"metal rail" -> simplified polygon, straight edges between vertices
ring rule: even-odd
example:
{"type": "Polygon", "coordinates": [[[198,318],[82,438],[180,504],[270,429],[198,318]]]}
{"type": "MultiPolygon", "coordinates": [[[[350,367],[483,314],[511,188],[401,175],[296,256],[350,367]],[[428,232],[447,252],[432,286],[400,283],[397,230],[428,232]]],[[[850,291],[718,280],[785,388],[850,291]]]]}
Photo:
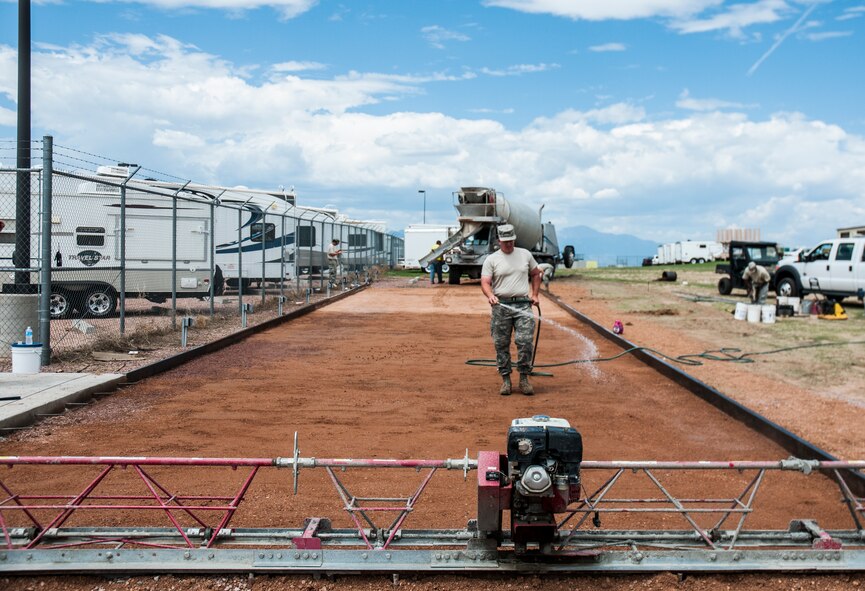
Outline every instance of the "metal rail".
{"type": "Polygon", "coordinates": [[[466,457],[446,460],[301,458],[296,449],[293,457],[261,458],[215,458],[36,456],[0,457],[0,541],[0,572],[18,573],[97,572],[220,572],[521,571],[527,572],[624,571],[865,570],[865,503],[846,484],[840,473],[865,467],[865,461],[809,461],[792,458],[778,461],[687,462],[587,461],[581,464],[584,494],[561,515],[555,547],[517,557],[507,529],[492,538],[471,520],[465,529],[427,530],[403,529],[434,475],[440,470],[476,471],[479,462],[466,457]],[[261,470],[300,469],[324,468],[355,528],[333,528],[328,518],[310,518],[300,527],[255,528],[231,526],[242,517],[240,509],[261,470]],[[755,501],[764,483],[777,473],[789,473],[800,479],[816,471],[835,478],[852,520],[851,528],[825,531],[813,520],[794,516],[787,531],[745,529],[746,518],[772,502],[765,495],[758,506],[755,501]],[[374,480],[384,489],[411,478],[420,479],[414,493],[407,497],[393,495],[357,496],[338,471],[402,468],[406,477],[374,480]],[[740,482],[741,490],[711,498],[675,495],[704,473],[726,471],[724,491],[740,482]],[[80,489],[57,491],[50,475],[59,470],[81,474],[80,489]],[[659,495],[639,497],[633,493],[647,486],[659,495]],[[394,516],[386,526],[376,525],[375,516],[394,516]],[[613,520],[616,529],[601,529],[600,518],[613,520]],[[33,491],[33,482],[46,482],[47,491],[33,491]],[[200,471],[222,470],[215,478],[200,471]],[[628,523],[645,527],[624,529],[618,526],[628,523]],[[211,490],[207,482],[219,482],[219,490],[211,490]],[[634,487],[633,478],[642,478],[642,485],[634,487]],[[107,527],[103,523],[129,524],[107,527]]]}

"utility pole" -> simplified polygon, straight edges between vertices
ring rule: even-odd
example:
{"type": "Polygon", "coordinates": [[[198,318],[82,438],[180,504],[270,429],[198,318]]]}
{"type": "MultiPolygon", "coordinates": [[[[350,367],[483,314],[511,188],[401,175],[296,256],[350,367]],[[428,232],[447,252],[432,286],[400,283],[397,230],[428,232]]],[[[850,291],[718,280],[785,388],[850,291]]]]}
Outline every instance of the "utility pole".
{"type": "Polygon", "coordinates": [[[30,258],[31,236],[31,182],[29,169],[31,165],[31,89],[30,85],[31,71],[31,31],[30,0],[19,0],[18,27],[18,83],[17,128],[16,220],[15,232],[16,240],[12,265],[18,269],[15,273],[13,293],[35,293],[35,286],[30,287],[30,272],[31,262],[30,258]]]}

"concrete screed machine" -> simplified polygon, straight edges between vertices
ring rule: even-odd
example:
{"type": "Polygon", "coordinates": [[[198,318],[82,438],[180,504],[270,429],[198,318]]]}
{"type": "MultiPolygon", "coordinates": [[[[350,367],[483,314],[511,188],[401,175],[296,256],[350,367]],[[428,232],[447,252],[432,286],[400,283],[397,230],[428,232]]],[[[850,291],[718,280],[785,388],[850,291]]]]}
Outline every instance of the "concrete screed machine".
{"type": "MultiPolygon", "coordinates": [[[[357,573],[362,572],[622,572],[865,571],[865,516],[859,470],[865,467],[865,461],[824,461],[790,458],[778,461],[584,461],[582,435],[564,419],[537,415],[513,420],[508,430],[505,451],[479,451],[478,456],[447,459],[359,459],[300,457],[295,433],[293,457],[270,458],[215,458],[36,456],[0,456],[0,477],[0,574],[72,573],[257,572],[357,573]],[[292,471],[296,494],[299,469],[323,468],[333,485],[353,526],[336,528],[327,517],[308,517],[301,527],[244,527],[240,504],[246,496],[258,497],[257,514],[268,511],[262,500],[286,496],[251,490],[257,472],[287,468],[292,471]],[[787,529],[746,529],[744,523],[758,509],[777,511],[782,519],[804,508],[774,502],[771,492],[755,503],[764,481],[779,478],[792,490],[809,490],[789,482],[814,473],[836,478],[854,527],[824,531],[811,516],[792,515],[787,529]],[[417,509],[420,498],[436,471],[477,472],[477,512],[464,529],[407,529],[406,520],[417,509]],[[75,490],[32,490],[33,477],[40,469],[50,473],[61,468],[89,478],[67,479],[75,490]],[[399,478],[352,477],[364,469],[398,471],[399,478]],[[708,497],[693,490],[701,479],[708,479],[716,493],[708,497]],[[417,488],[406,497],[392,494],[397,489],[407,493],[413,480],[417,488]],[[88,525],[92,516],[111,527],[88,525]],[[235,492],[224,488],[231,473],[235,492]],[[358,485],[368,494],[356,494],[358,485]]],[[[822,490],[826,507],[840,502],[825,479],[812,488],[822,490]]],[[[821,513],[837,526],[839,517],[821,513]]]]}
{"type": "Polygon", "coordinates": [[[456,202],[454,206],[458,213],[459,230],[449,238],[439,247],[419,260],[423,267],[442,255],[448,267],[448,279],[450,284],[459,284],[463,275],[473,279],[480,279],[482,267],[486,257],[498,250],[497,225],[512,224],[516,232],[516,246],[530,251],[538,263],[547,263],[556,266],[563,264],[568,268],[572,267],[575,257],[574,246],[567,246],[560,252],[554,225],[550,222],[542,222],[541,215],[543,206],[536,211],[528,206],[505,198],[502,194],[491,188],[475,187],[464,187],[455,194],[456,202]]]}

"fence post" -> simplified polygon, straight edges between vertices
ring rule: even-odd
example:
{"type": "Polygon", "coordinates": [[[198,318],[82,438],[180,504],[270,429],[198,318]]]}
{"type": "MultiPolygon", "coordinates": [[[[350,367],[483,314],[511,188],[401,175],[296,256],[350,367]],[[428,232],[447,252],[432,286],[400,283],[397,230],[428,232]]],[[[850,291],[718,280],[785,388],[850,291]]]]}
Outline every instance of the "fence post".
{"type": "Polygon", "coordinates": [[[295,205],[293,220],[294,253],[293,253],[295,280],[296,287],[295,290],[298,294],[300,287],[299,268],[299,252],[298,229],[298,222],[299,220],[296,206],[295,205]]]}
{"type": "Polygon", "coordinates": [[[43,168],[42,191],[42,237],[41,260],[41,287],[39,311],[39,339],[42,343],[41,364],[46,365],[50,364],[51,352],[50,325],[50,306],[52,265],[52,196],[53,174],[53,136],[43,136],[43,168]]]}
{"type": "Polygon", "coordinates": [[[308,291],[312,289],[312,275],[313,251],[315,239],[314,240],[315,230],[315,226],[314,224],[315,216],[319,214],[316,213],[310,221],[309,232],[310,236],[309,245],[309,265],[308,270],[307,289],[308,291]]]}
{"type": "Polygon", "coordinates": [[[320,271],[319,275],[320,279],[319,292],[322,292],[324,289],[324,265],[326,264],[325,239],[325,220],[323,219],[321,223],[321,260],[320,271]]]}
{"type": "Polygon", "coordinates": [[[127,168],[127,178],[121,183],[120,190],[120,283],[119,303],[120,305],[119,318],[119,328],[121,334],[125,334],[125,316],[126,294],[126,201],[127,194],[126,193],[127,184],[131,178],[137,174],[141,167],[139,165],[130,175],[127,168]]]}
{"type": "Polygon", "coordinates": [[[212,319],[214,315],[215,279],[215,271],[216,267],[215,254],[215,201],[211,199],[210,208],[210,255],[211,261],[209,309],[209,315],[212,319]]]}
{"type": "Polygon", "coordinates": [[[172,210],[172,278],[171,282],[172,296],[172,306],[171,310],[172,328],[177,329],[176,313],[177,293],[176,279],[177,269],[177,194],[172,197],[173,201],[172,210]]]}
{"type": "Polygon", "coordinates": [[[280,217],[281,221],[281,227],[280,232],[281,236],[280,257],[280,286],[279,290],[280,298],[280,302],[284,301],[285,266],[285,215],[284,211],[280,217]]]}
{"type": "Polygon", "coordinates": [[[261,281],[260,285],[261,291],[261,300],[262,306],[265,302],[265,289],[266,267],[266,210],[262,210],[261,231],[260,235],[261,241],[260,240],[261,249],[261,281]]]}
{"type": "Polygon", "coordinates": [[[243,283],[242,260],[242,235],[243,213],[243,207],[241,206],[238,210],[238,238],[237,242],[238,250],[238,274],[237,283],[239,307],[239,315],[242,317],[244,313],[243,306],[243,283]]]}

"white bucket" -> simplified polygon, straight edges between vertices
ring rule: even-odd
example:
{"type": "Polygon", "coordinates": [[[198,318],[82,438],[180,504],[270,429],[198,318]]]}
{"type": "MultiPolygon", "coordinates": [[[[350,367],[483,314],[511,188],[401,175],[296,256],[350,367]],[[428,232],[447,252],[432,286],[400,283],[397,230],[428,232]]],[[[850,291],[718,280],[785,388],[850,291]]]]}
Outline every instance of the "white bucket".
{"type": "Polygon", "coordinates": [[[734,315],[735,320],[745,320],[747,316],[748,305],[744,303],[740,302],[736,304],[734,315]]]}
{"type": "Polygon", "coordinates": [[[12,371],[13,374],[35,374],[40,372],[41,366],[42,344],[36,343],[29,345],[21,343],[15,343],[11,345],[12,371]]]}
{"type": "Polygon", "coordinates": [[[771,324],[775,323],[776,317],[776,310],[775,306],[771,305],[763,305],[761,314],[762,322],[767,324],[771,324]]]}
{"type": "Polygon", "coordinates": [[[759,323],[761,319],[762,306],[758,304],[751,304],[747,306],[747,321],[753,323],[759,323]]]}
{"type": "Polygon", "coordinates": [[[798,297],[792,297],[792,296],[787,298],[788,304],[789,305],[793,306],[794,313],[798,313],[798,312],[800,308],[800,298],[798,297]]]}
{"type": "Polygon", "coordinates": [[[799,312],[803,315],[810,315],[812,310],[813,304],[813,300],[802,300],[800,304],[799,312]]]}

